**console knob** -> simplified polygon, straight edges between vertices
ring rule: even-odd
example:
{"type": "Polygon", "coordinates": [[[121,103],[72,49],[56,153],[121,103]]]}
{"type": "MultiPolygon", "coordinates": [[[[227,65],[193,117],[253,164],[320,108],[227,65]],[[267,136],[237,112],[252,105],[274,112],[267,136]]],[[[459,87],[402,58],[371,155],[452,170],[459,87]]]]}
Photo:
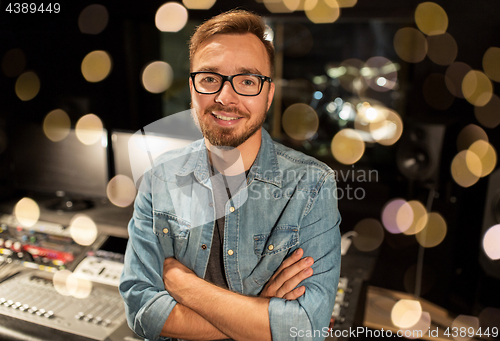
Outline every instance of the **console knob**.
{"type": "Polygon", "coordinates": [[[22,246],[21,242],[17,241],[13,243],[12,248],[14,251],[19,252],[21,251],[22,246]]]}

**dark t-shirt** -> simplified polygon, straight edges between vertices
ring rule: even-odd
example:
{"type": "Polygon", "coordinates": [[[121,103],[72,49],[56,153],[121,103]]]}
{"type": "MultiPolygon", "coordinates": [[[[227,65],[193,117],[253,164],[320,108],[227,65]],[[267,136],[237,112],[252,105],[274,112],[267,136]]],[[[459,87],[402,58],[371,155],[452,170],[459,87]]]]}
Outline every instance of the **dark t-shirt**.
{"type": "MultiPolygon", "coordinates": [[[[235,189],[239,189],[242,185],[242,181],[246,181],[249,171],[246,171],[244,179],[241,175],[231,176],[224,176],[212,167],[210,167],[215,209],[216,209],[216,217],[221,217],[216,219],[208,263],[204,279],[222,288],[229,290],[224,268],[223,257],[223,250],[224,232],[225,218],[224,211],[227,201],[231,199],[232,194],[235,194],[235,189]]],[[[232,339],[224,339],[219,341],[235,341],[232,339]]]]}
{"type": "Polygon", "coordinates": [[[229,289],[224,269],[223,258],[223,250],[224,232],[225,218],[224,211],[227,201],[231,199],[231,193],[230,188],[234,191],[240,188],[243,180],[245,179],[248,174],[248,170],[245,174],[244,178],[240,175],[234,176],[224,176],[216,170],[211,167],[211,179],[214,197],[214,201],[216,212],[216,216],[221,218],[218,218],[215,223],[211,249],[208,263],[204,279],[222,288],[229,289]]]}

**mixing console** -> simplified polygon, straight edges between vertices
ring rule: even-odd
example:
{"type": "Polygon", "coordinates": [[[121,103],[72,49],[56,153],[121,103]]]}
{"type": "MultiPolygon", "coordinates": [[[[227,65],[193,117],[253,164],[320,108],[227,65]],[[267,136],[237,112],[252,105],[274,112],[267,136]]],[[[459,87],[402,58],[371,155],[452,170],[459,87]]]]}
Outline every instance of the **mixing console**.
{"type": "Polygon", "coordinates": [[[0,314],[1,314],[47,327],[97,340],[104,340],[125,322],[125,315],[124,304],[116,287],[99,286],[94,284],[90,293],[87,297],[81,299],[60,294],[55,288],[49,274],[39,271],[25,271],[24,273],[0,283],[0,314]]]}

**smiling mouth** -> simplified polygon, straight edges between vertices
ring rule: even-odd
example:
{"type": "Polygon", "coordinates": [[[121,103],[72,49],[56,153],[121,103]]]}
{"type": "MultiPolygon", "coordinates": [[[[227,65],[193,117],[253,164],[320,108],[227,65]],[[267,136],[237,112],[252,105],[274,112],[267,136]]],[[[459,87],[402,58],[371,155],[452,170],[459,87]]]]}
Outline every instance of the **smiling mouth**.
{"type": "Polygon", "coordinates": [[[225,121],[229,121],[238,120],[242,118],[243,117],[230,117],[217,115],[213,113],[211,113],[215,118],[225,121]]]}

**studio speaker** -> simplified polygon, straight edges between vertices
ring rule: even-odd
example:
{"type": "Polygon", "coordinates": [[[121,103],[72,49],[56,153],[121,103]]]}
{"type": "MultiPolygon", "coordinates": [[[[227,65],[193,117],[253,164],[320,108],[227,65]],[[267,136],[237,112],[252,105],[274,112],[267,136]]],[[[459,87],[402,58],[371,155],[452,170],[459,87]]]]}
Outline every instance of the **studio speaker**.
{"type": "Polygon", "coordinates": [[[483,223],[480,241],[480,251],[479,260],[481,266],[488,276],[500,279],[500,260],[493,260],[489,257],[486,254],[483,247],[483,242],[484,236],[488,230],[490,228],[495,225],[500,224],[500,169],[498,169],[489,176],[489,180],[484,213],[483,223]]]}
{"type": "Polygon", "coordinates": [[[445,131],[445,126],[436,124],[421,124],[409,123],[405,129],[399,147],[397,154],[397,166],[401,173],[407,178],[412,181],[417,181],[426,184],[431,183],[437,185],[439,178],[439,169],[443,142],[445,131]]]}

